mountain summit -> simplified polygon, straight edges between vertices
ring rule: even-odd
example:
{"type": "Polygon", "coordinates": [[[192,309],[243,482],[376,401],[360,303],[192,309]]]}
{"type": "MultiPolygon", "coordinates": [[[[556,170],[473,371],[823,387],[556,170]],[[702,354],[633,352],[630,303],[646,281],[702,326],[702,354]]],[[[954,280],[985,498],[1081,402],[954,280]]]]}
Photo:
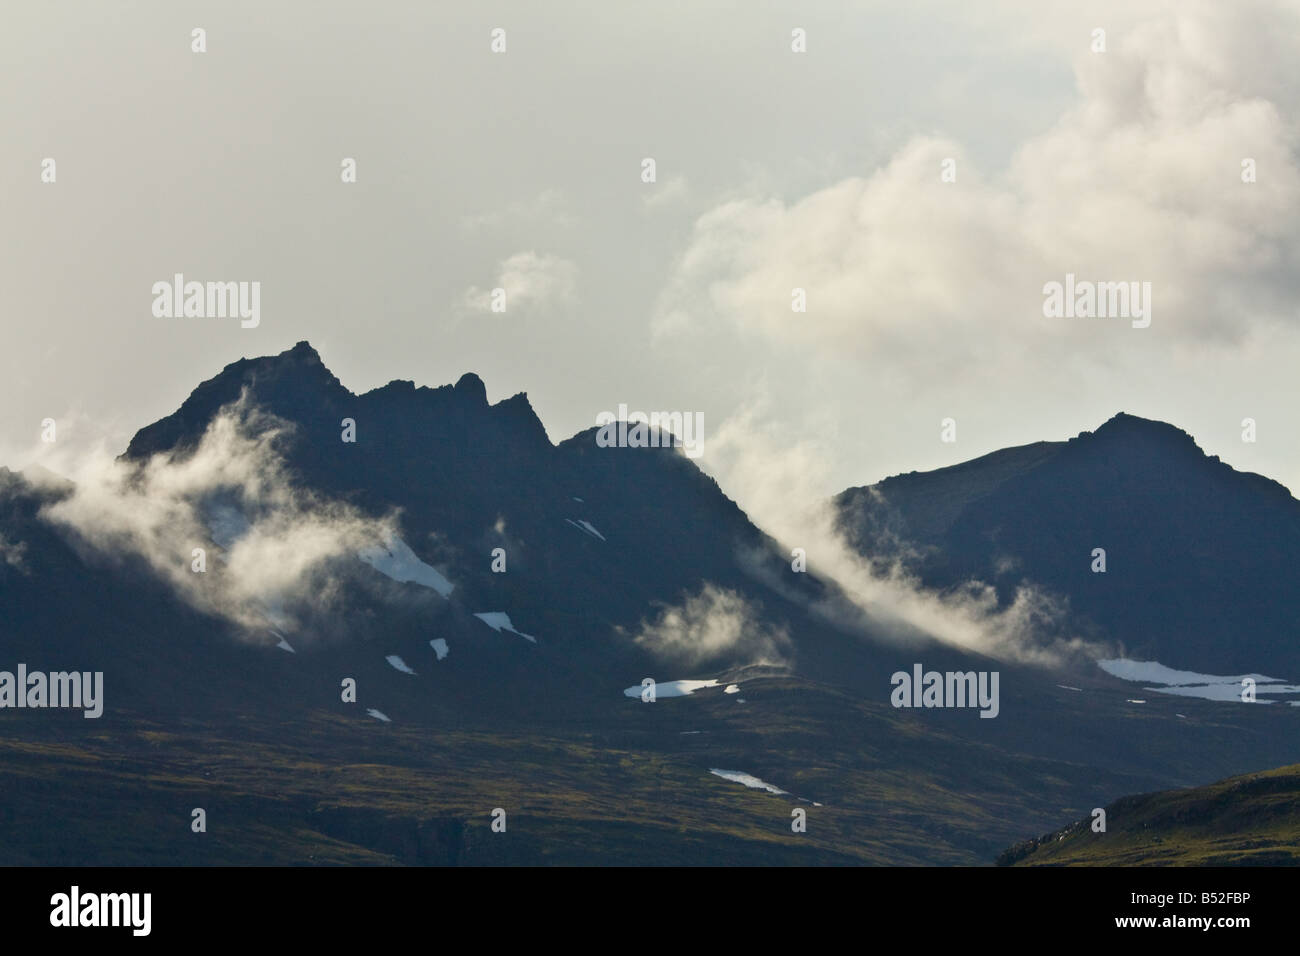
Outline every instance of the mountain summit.
{"type": "Polygon", "coordinates": [[[550,444],[542,424],[522,393],[492,407],[487,404],[486,389],[479,376],[466,372],[454,386],[416,388],[413,382],[398,380],[359,396],[346,389],[324,364],[316,350],[305,340],[278,355],[242,360],[227,365],[219,374],[199,385],[175,413],[139,431],[129,445],[124,458],[137,461],[159,452],[191,449],[220,409],[247,395],[252,404],[290,422],[323,442],[326,432],[339,432],[343,418],[368,414],[388,423],[397,416],[412,416],[417,423],[432,428],[431,437],[444,428],[464,435],[467,429],[503,430],[533,449],[550,444]]]}
{"type": "Polygon", "coordinates": [[[1123,413],[1072,439],[1007,449],[941,470],[890,477],[873,486],[846,490],[834,500],[842,527],[860,551],[874,555],[903,554],[928,587],[943,591],[976,579],[994,584],[1005,603],[1023,586],[1042,588],[1069,600],[1073,623],[1091,637],[1112,642],[1132,656],[1155,657],[1164,664],[1215,674],[1300,672],[1300,504],[1281,484],[1256,474],[1239,472],[1199,448],[1189,434],[1171,425],[1123,413]],[[1096,550],[1104,551],[1105,571],[1100,570],[1096,550]]]}

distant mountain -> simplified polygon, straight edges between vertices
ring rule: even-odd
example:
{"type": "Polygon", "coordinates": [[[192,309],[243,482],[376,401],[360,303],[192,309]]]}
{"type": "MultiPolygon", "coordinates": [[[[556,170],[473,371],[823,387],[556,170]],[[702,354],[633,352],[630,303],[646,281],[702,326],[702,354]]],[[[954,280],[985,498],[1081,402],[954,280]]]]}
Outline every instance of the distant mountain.
{"type": "Polygon", "coordinates": [[[1093,815],[1037,839],[1016,844],[999,856],[998,865],[1207,866],[1300,866],[1300,764],[1269,771],[1235,777],[1206,786],[1126,797],[1105,807],[1105,832],[1093,831],[1093,815]]]}
{"type": "Polygon", "coordinates": [[[1043,442],[1004,450],[934,472],[905,474],[841,493],[834,502],[843,528],[861,552],[877,557],[902,556],[928,587],[944,591],[974,578],[995,585],[1004,602],[1022,585],[1034,584],[1069,600],[1072,628],[1120,647],[1130,656],[1213,674],[1262,673],[1286,678],[1300,675],[1300,504],[1283,485],[1255,474],[1238,472],[1214,456],[1206,456],[1187,433],[1167,424],[1120,413],[1097,429],[1063,442],[1043,442]],[[1093,573],[1093,550],[1105,549],[1106,573],[1093,573]]]}
{"type": "MultiPolygon", "coordinates": [[[[116,485],[93,488],[0,470],[0,669],[104,671],[104,714],[0,709],[0,774],[17,782],[0,814],[0,862],[197,863],[986,863],[1016,838],[1126,793],[1193,784],[1294,760],[1294,708],[1229,705],[1140,692],[1087,663],[1055,672],[957,650],[936,640],[892,641],[820,614],[836,583],[791,569],[788,555],[679,449],[599,447],[593,428],[553,445],[524,394],[491,405],[476,375],[433,389],[400,380],[361,395],[346,389],[305,341],[278,355],[237,361],[197,387],[176,412],[138,432],[120,459],[116,485]],[[943,672],[998,671],[1002,696],[996,720],[967,709],[893,707],[891,675],[919,666],[943,672]],[[259,578],[232,590],[229,561],[250,538],[272,556],[253,566],[270,582],[293,577],[306,593],[280,602],[259,578]],[[334,524],[351,530],[318,566],[295,570],[334,524]],[[194,806],[209,810],[211,840],[183,839],[194,806]],[[508,840],[489,829],[495,807],[512,814],[508,840]],[[206,444],[237,425],[249,446],[206,444]],[[665,691],[652,705],[639,697],[645,677],[665,691]],[[808,812],[807,832],[790,830],[793,807],[808,812]],[[189,566],[193,547],[207,552],[204,574],[189,566]],[[193,479],[204,469],[222,477],[212,488],[193,479]],[[391,539],[353,539],[389,527],[391,539]]],[[[1214,600],[1264,599],[1296,566],[1282,563],[1253,585],[1245,579],[1291,553],[1294,503],[1281,487],[1208,460],[1175,428],[1122,418],[1081,439],[1008,450],[965,465],[848,492],[840,502],[859,544],[882,561],[912,548],[931,588],[994,571],[1000,588],[1027,579],[1068,595],[1100,636],[1137,647],[1181,588],[1211,612],[1214,600]],[[1193,513],[1208,541],[1234,549],[1228,585],[1208,579],[1193,513]],[[1108,574],[1089,575],[1091,547],[1108,548],[1108,574]]],[[[1262,620],[1282,620],[1289,598],[1279,595],[1232,643],[1255,670],[1286,662],[1262,620]]],[[[1166,665],[1196,665],[1159,642],[1149,645],[1166,665]]],[[[1230,666],[1234,658],[1210,654],[1204,666],[1230,666]]]]}

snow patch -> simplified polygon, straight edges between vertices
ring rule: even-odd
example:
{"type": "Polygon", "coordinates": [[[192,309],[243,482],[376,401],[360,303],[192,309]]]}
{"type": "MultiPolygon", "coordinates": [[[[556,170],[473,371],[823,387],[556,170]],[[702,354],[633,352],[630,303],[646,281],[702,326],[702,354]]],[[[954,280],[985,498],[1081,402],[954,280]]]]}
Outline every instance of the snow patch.
{"type": "Polygon", "coordinates": [[[710,773],[733,782],[740,783],[749,788],[762,790],[775,795],[788,795],[787,791],[782,790],[758,778],[743,772],[718,769],[711,769],[710,773]]]}
{"type": "Polygon", "coordinates": [[[400,656],[396,655],[388,655],[385,659],[395,669],[403,673],[414,675],[417,673],[408,666],[400,656]]]}
{"type": "Polygon", "coordinates": [[[1248,677],[1259,683],[1280,683],[1282,679],[1269,677],[1256,673],[1234,676],[1208,675],[1190,671],[1176,670],[1154,661],[1138,661],[1123,659],[1097,661],[1099,667],[1113,676],[1129,681],[1178,686],[1205,684],[1236,684],[1240,686],[1242,680],[1248,677]]]}
{"type": "Polygon", "coordinates": [[[602,534],[589,522],[581,519],[577,521],[565,518],[567,522],[583,531],[589,535],[602,541],[606,540],[602,534]]]}
{"type": "Polygon", "coordinates": [[[429,642],[436,655],[436,660],[440,661],[447,657],[449,652],[449,647],[445,639],[434,639],[429,642]]]}
{"type": "Polygon", "coordinates": [[[374,708],[370,708],[366,711],[369,715],[383,722],[391,722],[390,718],[382,712],[374,708]]]}
{"type": "Polygon", "coordinates": [[[524,638],[532,643],[536,643],[536,637],[518,631],[512,624],[508,614],[501,612],[482,612],[473,614],[498,633],[505,630],[524,638]]]}
{"type": "Polygon", "coordinates": [[[724,694],[734,694],[738,693],[740,689],[738,684],[728,684],[724,690],[724,694]]]}
{"type": "MultiPolygon", "coordinates": [[[[1257,694],[1300,694],[1300,686],[1285,684],[1282,680],[1255,673],[1235,676],[1202,674],[1195,672],[1172,669],[1155,661],[1134,661],[1122,659],[1100,660],[1097,665],[1111,675],[1128,681],[1165,685],[1143,687],[1149,691],[1170,695],[1224,702],[1242,701],[1242,682],[1248,678],[1255,681],[1257,694]]],[[[1273,703],[1257,699],[1257,703],[1273,703]]]]}
{"type": "MultiPolygon", "coordinates": [[[[1212,684],[1208,685],[1165,688],[1152,687],[1144,689],[1170,695],[1196,698],[1222,702],[1245,702],[1242,697],[1243,688],[1236,684],[1212,684]]],[[[1270,684],[1268,685],[1257,685],[1255,689],[1257,694],[1300,694],[1300,685],[1270,684]]],[[[1272,703],[1275,701],[1263,700],[1257,697],[1255,703],[1272,703]]]]}
{"type": "Polygon", "coordinates": [[[403,583],[414,583],[433,590],[446,599],[454,587],[444,576],[431,566],[422,561],[418,557],[400,537],[394,536],[385,545],[366,548],[358,552],[358,557],[376,570],[393,580],[403,583]]]}
{"type": "MultiPolygon", "coordinates": [[[[718,686],[719,680],[679,680],[656,682],[655,687],[656,698],[689,696],[696,690],[704,688],[718,686]]],[[[642,686],[638,685],[624,689],[625,696],[632,698],[640,698],[643,690],[642,686]]]]}

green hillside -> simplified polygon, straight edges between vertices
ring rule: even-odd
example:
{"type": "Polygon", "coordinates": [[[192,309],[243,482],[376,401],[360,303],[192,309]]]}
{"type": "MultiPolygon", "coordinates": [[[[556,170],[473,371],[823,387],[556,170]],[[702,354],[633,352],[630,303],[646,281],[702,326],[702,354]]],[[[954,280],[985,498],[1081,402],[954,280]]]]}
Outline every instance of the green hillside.
{"type": "Polygon", "coordinates": [[[1203,866],[1300,865],[1300,764],[1231,778],[1207,786],[1126,797],[1106,807],[1106,833],[1093,832],[1091,815],[1063,829],[1011,847],[998,858],[999,865],[1203,866]]]}

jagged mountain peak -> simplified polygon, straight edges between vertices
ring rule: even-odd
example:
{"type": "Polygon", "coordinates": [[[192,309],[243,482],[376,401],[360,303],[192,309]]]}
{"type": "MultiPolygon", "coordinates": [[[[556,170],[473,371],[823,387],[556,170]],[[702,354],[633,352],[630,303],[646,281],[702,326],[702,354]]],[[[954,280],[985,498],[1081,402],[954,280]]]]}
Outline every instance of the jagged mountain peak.
{"type": "Polygon", "coordinates": [[[453,387],[456,393],[481,405],[487,405],[486,387],[480,377],[472,372],[465,372],[457,381],[453,387]]]}
{"type": "Polygon", "coordinates": [[[226,366],[212,381],[235,377],[246,378],[250,376],[299,377],[305,382],[320,383],[342,387],[340,382],[326,366],[315,348],[308,341],[304,340],[297,343],[291,348],[274,355],[241,359],[226,366]]]}
{"type": "Polygon", "coordinates": [[[194,446],[219,410],[247,393],[253,403],[293,423],[325,431],[337,427],[342,418],[365,414],[371,422],[405,416],[417,424],[423,422],[432,435],[442,425],[490,424],[503,427],[535,448],[550,444],[541,421],[522,392],[494,405],[488,404],[485,384],[477,374],[467,371],[454,385],[418,386],[412,380],[396,379],[362,394],[352,393],[328,368],[317,351],[306,339],[277,354],[236,360],[196,387],[176,412],[140,430],[131,441],[123,458],[136,461],[160,452],[181,451],[194,446]]]}

